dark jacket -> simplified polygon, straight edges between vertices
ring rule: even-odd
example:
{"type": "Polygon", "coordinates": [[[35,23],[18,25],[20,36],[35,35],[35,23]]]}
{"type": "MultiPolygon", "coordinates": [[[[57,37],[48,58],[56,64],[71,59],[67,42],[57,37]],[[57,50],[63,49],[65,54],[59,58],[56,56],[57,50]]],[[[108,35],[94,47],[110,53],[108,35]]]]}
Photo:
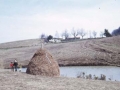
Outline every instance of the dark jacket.
{"type": "Polygon", "coordinates": [[[14,66],[17,66],[19,64],[16,62],[14,62],[14,66]]]}

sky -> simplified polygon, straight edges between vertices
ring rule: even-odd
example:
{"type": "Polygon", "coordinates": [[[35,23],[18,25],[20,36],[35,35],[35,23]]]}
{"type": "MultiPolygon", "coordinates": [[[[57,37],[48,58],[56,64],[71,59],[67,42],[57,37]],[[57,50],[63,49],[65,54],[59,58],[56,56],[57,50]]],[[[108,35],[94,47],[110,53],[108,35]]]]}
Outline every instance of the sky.
{"type": "Polygon", "coordinates": [[[83,28],[87,33],[91,31],[102,32],[106,29],[108,29],[110,33],[111,32],[115,29],[117,29],[120,25],[120,0],[0,0],[0,43],[15,41],[19,40],[32,39],[39,38],[42,33],[44,33],[47,35],[55,35],[56,31],[60,34],[66,30],[68,30],[68,32],[71,32],[73,26],[75,30],[83,28]]]}

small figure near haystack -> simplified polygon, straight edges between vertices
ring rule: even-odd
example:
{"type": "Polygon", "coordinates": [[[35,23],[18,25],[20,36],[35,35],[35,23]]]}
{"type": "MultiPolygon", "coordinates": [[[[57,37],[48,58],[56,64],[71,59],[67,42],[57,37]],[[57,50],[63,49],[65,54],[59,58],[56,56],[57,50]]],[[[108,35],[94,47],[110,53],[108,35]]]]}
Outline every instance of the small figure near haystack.
{"type": "Polygon", "coordinates": [[[10,64],[11,71],[14,71],[14,65],[12,61],[10,64]]]}
{"type": "Polygon", "coordinates": [[[18,65],[18,63],[16,59],[14,62],[14,67],[15,71],[17,71],[18,65]]]}
{"type": "Polygon", "coordinates": [[[22,66],[23,65],[19,64],[19,72],[23,71],[22,70],[22,66]]]}

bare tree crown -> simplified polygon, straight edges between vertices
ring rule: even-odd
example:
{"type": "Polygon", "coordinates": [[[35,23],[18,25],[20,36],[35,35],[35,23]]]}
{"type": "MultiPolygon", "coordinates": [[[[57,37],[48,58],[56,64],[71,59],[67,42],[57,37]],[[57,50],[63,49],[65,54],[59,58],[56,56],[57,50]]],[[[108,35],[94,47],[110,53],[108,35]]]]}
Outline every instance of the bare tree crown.
{"type": "Polygon", "coordinates": [[[83,38],[86,34],[85,30],[84,29],[80,29],[79,32],[79,34],[82,38],[83,40],[83,38]]]}
{"type": "Polygon", "coordinates": [[[65,37],[66,40],[69,36],[69,34],[67,30],[67,29],[62,33],[62,37],[65,37]]]}
{"type": "Polygon", "coordinates": [[[74,37],[75,39],[79,34],[79,30],[75,30],[73,27],[71,33],[74,37]]]}

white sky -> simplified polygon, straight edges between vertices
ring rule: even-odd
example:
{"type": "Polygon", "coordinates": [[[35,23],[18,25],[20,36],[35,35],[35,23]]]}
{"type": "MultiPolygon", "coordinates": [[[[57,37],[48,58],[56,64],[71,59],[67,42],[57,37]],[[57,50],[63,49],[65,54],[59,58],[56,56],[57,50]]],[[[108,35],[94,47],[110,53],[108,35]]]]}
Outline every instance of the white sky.
{"type": "Polygon", "coordinates": [[[95,31],[99,33],[100,31],[104,31],[105,28],[112,32],[112,31],[120,26],[120,0],[0,0],[0,43],[13,41],[20,40],[29,39],[40,38],[38,37],[42,34],[40,33],[44,33],[48,35],[55,35],[55,34],[56,31],[61,34],[66,28],[70,33],[73,26],[75,29],[79,29],[83,28],[86,32],[92,31],[95,31]]]}

